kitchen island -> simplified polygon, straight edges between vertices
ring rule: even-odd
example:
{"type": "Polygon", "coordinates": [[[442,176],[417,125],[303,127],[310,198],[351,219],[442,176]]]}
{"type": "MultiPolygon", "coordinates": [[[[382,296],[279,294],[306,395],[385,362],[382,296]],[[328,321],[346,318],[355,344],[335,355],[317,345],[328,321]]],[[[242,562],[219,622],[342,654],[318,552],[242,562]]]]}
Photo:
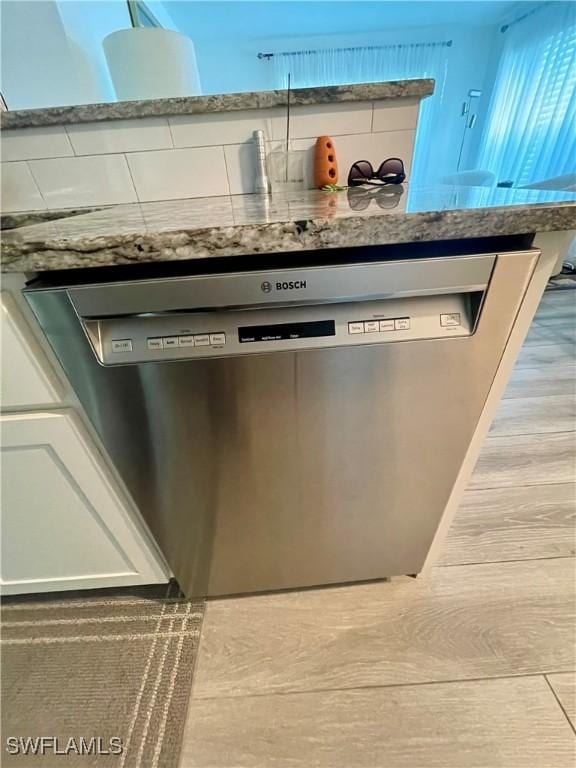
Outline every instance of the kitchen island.
{"type": "Polygon", "coordinates": [[[408,186],[335,191],[303,190],[269,196],[234,196],[117,206],[11,230],[4,237],[4,271],[27,273],[25,296],[99,438],[187,595],[218,595],[363,580],[424,571],[435,561],[546,283],[566,251],[576,212],[576,197],[541,191],[451,187],[419,189],[408,186]]]}

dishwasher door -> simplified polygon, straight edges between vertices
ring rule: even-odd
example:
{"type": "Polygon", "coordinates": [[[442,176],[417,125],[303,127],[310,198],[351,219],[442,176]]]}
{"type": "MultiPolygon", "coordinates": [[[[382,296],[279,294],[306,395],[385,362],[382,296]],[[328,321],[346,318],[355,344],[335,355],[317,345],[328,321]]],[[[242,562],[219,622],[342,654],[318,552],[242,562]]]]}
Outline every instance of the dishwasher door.
{"type": "Polygon", "coordinates": [[[510,253],[239,273],[64,287],[29,288],[25,294],[125,485],[147,521],[184,591],[191,596],[219,595],[367,580],[420,571],[473,435],[540,252],[533,250],[510,253]]]}

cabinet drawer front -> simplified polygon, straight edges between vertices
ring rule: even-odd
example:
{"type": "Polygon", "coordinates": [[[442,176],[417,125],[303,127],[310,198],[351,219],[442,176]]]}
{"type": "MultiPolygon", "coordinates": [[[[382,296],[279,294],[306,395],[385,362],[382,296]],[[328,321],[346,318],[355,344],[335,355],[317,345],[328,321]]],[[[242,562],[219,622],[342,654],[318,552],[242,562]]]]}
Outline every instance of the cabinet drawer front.
{"type": "Polygon", "coordinates": [[[60,403],[62,396],[61,388],[47,358],[29,328],[13,298],[7,292],[2,291],[1,298],[2,372],[1,376],[2,392],[2,406],[6,408],[54,405],[60,403]]]}
{"type": "Polygon", "coordinates": [[[99,463],[100,458],[92,449],[69,411],[54,413],[6,414],[0,420],[3,434],[2,521],[2,590],[5,594],[164,582],[166,576],[146,538],[138,528],[122,498],[115,490],[99,463]]]}

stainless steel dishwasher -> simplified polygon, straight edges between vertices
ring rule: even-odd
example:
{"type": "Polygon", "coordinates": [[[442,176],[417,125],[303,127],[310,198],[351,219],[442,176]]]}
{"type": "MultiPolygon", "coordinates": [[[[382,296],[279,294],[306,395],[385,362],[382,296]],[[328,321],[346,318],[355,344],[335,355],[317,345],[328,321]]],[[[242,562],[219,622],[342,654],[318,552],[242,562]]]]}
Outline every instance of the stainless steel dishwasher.
{"type": "Polygon", "coordinates": [[[534,249],[507,253],[395,260],[71,285],[31,284],[25,294],[123,481],[149,525],[184,591],[191,595],[218,595],[358,581],[419,572],[455,483],[540,252],[534,249]]]}

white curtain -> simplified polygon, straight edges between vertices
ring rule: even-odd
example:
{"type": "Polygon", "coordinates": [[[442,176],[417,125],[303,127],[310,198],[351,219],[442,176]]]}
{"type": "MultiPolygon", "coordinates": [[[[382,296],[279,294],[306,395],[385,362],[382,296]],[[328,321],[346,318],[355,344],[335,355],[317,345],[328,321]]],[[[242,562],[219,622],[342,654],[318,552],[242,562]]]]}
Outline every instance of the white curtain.
{"type": "Polygon", "coordinates": [[[441,113],[444,97],[450,42],[423,43],[337,48],[274,54],[273,60],[274,74],[274,88],[287,88],[288,72],[291,77],[291,87],[296,88],[394,80],[412,78],[432,78],[436,80],[435,96],[422,100],[414,159],[410,182],[424,184],[432,178],[437,169],[428,166],[434,161],[430,152],[426,151],[430,145],[437,130],[441,130],[441,113]]]}
{"type": "Polygon", "coordinates": [[[477,167],[495,172],[499,181],[509,180],[519,186],[576,171],[576,4],[555,1],[539,7],[526,17],[509,26],[504,33],[505,41],[481,145],[477,167]]]}

